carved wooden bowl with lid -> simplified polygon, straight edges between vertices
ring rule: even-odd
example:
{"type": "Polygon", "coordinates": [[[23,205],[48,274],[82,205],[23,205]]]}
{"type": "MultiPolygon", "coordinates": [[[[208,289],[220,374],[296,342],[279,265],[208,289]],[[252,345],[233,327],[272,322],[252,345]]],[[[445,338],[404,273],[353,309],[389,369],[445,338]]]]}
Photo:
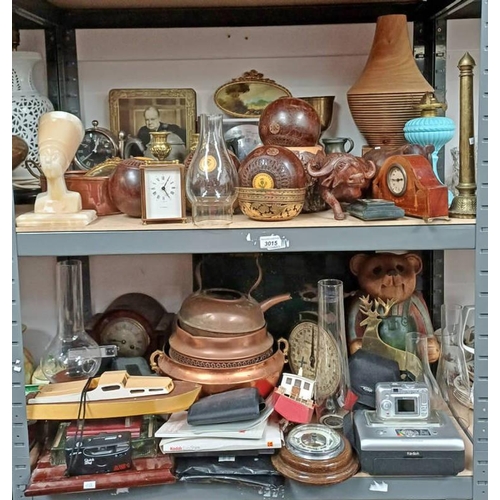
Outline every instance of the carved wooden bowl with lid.
{"type": "Polygon", "coordinates": [[[302,188],[306,186],[307,178],[301,161],[294,153],[285,147],[272,145],[274,146],[261,146],[256,148],[245,158],[241,164],[238,172],[239,180],[239,186],[247,188],[252,187],[258,189],[285,189],[302,188]]]}

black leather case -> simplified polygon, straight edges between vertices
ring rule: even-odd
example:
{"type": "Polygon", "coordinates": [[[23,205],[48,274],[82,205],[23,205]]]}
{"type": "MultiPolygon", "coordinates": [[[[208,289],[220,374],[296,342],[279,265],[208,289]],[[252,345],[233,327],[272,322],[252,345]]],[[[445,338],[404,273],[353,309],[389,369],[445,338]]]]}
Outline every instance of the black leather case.
{"type": "Polygon", "coordinates": [[[189,425],[206,425],[251,420],[257,418],[265,405],[256,388],[243,388],[229,391],[204,397],[192,405],[188,410],[187,421],[189,425]]]}

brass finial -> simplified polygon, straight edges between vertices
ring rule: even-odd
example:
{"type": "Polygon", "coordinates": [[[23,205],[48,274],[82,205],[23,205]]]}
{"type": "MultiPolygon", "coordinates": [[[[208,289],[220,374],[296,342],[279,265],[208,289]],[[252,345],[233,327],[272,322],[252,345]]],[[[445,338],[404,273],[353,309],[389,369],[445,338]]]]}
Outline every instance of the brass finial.
{"type": "Polygon", "coordinates": [[[421,110],[421,117],[436,117],[438,109],[443,109],[445,112],[447,108],[447,104],[439,102],[433,92],[426,92],[422,98],[419,104],[414,107],[421,110]]]}
{"type": "Polygon", "coordinates": [[[459,218],[475,218],[477,201],[476,196],[475,167],[474,111],[473,108],[473,69],[475,65],[475,61],[467,51],[459,62],[458,66],[459,70],[460,88],[460,126],[459,149],[459,182],[456,187],[459,194],[453,198],[449,211],[450,217],[459,218]]]}

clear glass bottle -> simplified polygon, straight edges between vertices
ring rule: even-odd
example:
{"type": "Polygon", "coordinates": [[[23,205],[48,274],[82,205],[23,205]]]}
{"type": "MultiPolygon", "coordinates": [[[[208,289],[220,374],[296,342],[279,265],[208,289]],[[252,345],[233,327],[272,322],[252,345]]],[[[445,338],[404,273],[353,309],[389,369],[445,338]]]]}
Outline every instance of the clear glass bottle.
{"type": "Polygon", "coordinates": [[[448,403],[453,405],[456,401],[466,407],[472,408],[473,400],[473,391],[471,386],[467,364],[466,354],[463,344],[463,306],[456,304],[443,304],[441,307],[441,356],[439,360],[437,372],[437,380],[443,397],[448,403]]]}
{"type": "Polygon", "coordinates": [[[336,279],[323,279],[318,281],[318,335],[316,345],[316,382],[315,386],[316,400],[320,413],[330,412],[331,413],[344,408],[350,386],[345,328],[343,282],[336,279]]]}
{"type": "Polygon", "coordinates": [[[198,226],[226,225],[232,223],[233,211],[233,205],[237,197],[236,188],[238,184],[238,177],[236,168],[230,157],[229,153],[223,138],[222,127],[222,114],[210,115],[203,114],[199,116],[200,134],[198,145],[191,160],[186,179],[186,193],[192,207],[192,213],[193,223],[198,226]]]}
{"type": "Polygon", "coordinates": [[[95,375],[100,367],[101,362],[99,346],[84,330],[83,312],[82,267],[80,259],[59,261],[56,266],[56,287],[58,310],[58,318],[57,333],[46,349],[41,360],[42,371],[50,382],[61,382],[86,379],[95,375]]]}

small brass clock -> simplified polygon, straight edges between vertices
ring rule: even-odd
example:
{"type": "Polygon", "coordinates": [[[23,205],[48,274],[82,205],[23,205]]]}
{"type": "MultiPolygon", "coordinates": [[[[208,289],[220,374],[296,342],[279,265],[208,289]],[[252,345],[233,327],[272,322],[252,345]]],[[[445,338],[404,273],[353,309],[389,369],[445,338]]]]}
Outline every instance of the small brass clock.
{"type": "Polygon", "coordinates": [[[184,165],[178,163],[158,162],[152,162],[141,165],[141,201],[142,219],[143,223],[178,221],[186,222],[185,170],[184,165]]]}

